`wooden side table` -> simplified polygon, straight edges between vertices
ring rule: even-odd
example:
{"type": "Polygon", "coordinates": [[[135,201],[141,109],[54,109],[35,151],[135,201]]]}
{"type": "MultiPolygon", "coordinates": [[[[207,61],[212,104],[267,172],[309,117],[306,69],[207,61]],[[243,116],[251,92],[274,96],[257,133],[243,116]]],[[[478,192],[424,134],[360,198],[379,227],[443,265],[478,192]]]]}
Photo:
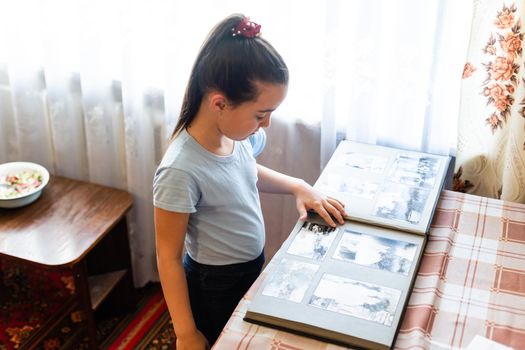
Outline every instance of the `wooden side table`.
{"type": "MultiPolygon", "coordinates": [[[[52,176],[49,183],[37,201],[23,208],[11,209],[0,209],[0,255],[4,258],[11,258],[32,265],[36,268],[55,268],[72,270],[75,282],[76,301],[83,312],[91,349],[98,349],[96,326],[94,314],[106,298],[118,291],[124,294],[118,298],[125,301],[128,307],[135,304],[127,226],[125,214],[132,207],[132,196],[124,191],[56,176],[52,176]]],[[[23,348],[31,349],[42,340],[51,329],[47,327],[40,327],[23,348]]],[[[64,309],[61,319],[67,316],[69,309],[64,309]]]]}

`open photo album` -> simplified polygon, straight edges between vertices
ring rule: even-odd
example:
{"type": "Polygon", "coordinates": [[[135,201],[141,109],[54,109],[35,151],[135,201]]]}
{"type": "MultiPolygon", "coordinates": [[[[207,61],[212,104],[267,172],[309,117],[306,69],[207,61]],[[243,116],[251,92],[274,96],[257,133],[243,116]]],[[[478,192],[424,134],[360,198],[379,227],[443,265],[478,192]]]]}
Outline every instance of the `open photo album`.
{"type": "Polygon", "coordinates": [[[291,234],[264,271],[264,279],[248,307],[245,320],[290,331],[340,344],[371,349],[388,349],[392,347],[417,271],[426,241],[426,236],[448,169],[449,157],[407,151],[347,141],[342,141],[314,186],[321,191],[344,202],[348,216],[345,224],[334,228],[327,225],[314,213],[304,222],[297,222],[291,234]]]}

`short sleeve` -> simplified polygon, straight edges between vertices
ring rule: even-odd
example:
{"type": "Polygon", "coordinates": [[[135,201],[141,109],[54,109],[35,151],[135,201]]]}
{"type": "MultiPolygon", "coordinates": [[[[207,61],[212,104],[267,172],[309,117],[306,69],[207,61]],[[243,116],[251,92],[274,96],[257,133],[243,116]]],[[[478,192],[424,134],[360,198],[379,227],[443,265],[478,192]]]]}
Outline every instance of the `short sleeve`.
{"type": "Polygon", "coordinates": [[[266,142],[266,135],[265,130],[261,128],[258,132],[254,134],[249,137],[249,140],[252,146],[253,152],[253,156],[256,157],[261,154],[264,149],[266,142]]]}
{"type": "Polygon", "coordinates": [[[196,212],[196,206],[200,197],[199,190],[195,182],[191,176],[184,171],[172,168],[161,168],[156,171],[153,183],[153,202],[154,206],[165,210],[177,212],[192,213],[196,212]]]}

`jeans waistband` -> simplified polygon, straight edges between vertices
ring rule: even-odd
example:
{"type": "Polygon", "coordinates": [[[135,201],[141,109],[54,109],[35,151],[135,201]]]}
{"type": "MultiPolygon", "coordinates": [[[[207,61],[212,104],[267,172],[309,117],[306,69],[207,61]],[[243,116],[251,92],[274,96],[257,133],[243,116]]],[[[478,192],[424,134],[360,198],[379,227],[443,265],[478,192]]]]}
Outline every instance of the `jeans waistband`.
{"type": "Polygon", "coordinates": [[[189,267],[195,271],[203,270],[212,271],[229,271],[244,270],[254,268],[261,268],[265,261],[264,249],[260,255],[256,258],[250,261],[239,263],[224,265],[212,265],[202,264],[194,260],[186,253],[184,257],[184,265],[189,267]]]}

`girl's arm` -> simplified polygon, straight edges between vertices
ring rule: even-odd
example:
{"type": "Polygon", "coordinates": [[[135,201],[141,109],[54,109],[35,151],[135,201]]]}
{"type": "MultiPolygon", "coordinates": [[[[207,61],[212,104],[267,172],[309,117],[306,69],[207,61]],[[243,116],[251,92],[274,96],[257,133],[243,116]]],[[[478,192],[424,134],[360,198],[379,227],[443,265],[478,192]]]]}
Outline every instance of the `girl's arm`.
{"type": "Polygon", "coordinates": [[[296,198],[296,203],[300,216],[300,220],[305,220],[307,216],[307,210],[312,209],[316,211],[329,225],[336,226],[333,217],[341,224],[345,223],[343,217],[345,214],[343,204],[337,200],[326,196],[316,190],[302,179],[292,177],[278,172],[261,165],[257,163],[258,177],[257,186],[260,192],[290,194],[294,194],[296,198]]]}
{"type": "Polygon", "coordinates": [[[192,313],[189,298],[188,289],[183,266],[182,259],[184,240],[189,217],[189,213],[179,213],[167,211],[156,207],[154,208],[156,241],[157,263],[163,292],[174,327],[177,340],[176,348],[179,350],[185,350],[194,349],[203,350],[209,348],[206,338],[196,327],[192,313]]]}

